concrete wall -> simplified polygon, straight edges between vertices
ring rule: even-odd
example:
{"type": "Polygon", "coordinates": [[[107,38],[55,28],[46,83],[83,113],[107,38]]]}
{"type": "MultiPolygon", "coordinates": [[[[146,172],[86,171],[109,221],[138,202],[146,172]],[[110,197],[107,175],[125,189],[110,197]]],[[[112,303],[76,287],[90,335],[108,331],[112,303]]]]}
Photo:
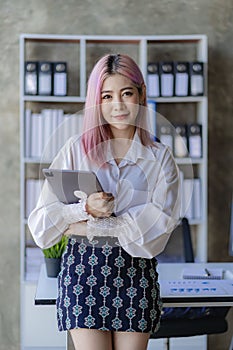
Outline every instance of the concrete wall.
{"type": "MultiPolygon", "coordinates": [[[[20,240],[19,217],[20,202],[19,191],[20,172],[19,161],[19,33],[94,34],[118,34],[122,35],[151,34],[207,34],[209,42],[209,233],[209,261],[233,261],[228,256],[229,209],[232,189],[232,147],[233,113],[232,94],[233,72],[233,0],[143,0],[107,0],[81,0],[34,0],[30,1],[22,0],[0,0],[0,89],[1,93],[0,106],[0,231],[1,238],[0,254],[0,350],[14,350],[19,349],[19,260],[20,240]]],[[[210,336],[211,349],[227,349],[230,333],[226,335],[210,336]]]]}

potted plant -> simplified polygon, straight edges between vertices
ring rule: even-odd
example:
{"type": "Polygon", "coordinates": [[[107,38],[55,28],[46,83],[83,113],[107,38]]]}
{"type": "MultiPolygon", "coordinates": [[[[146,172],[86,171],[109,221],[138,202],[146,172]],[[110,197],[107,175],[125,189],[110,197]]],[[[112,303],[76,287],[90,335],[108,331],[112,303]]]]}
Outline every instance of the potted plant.
{"type": "Polygon", "coordinates": [[[61,265],[61,258],[64,251],[68,242],[68,237],[66,236],[62,236],[61,240],[50,248],[44,249],[42,250],[44,255],[46,267],[47,275],[49,277],[57,277],[60,271],[61,265]]]}

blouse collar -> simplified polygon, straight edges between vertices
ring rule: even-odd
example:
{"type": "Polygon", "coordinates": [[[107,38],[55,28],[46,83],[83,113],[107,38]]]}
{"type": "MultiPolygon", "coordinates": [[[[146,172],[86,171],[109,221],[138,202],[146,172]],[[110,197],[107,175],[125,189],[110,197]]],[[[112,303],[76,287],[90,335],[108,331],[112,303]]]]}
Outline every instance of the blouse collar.
{"type": "MultiPolygon", "coordinates": [[[[139,159],[150,160],[154,160],[155,157],[153,152],[152,151],[151,147],[146,146],[142,145],[142,144],[137,131],[136,131],[130,147],[123,160],[120,162],[119,167],[122,167],[128,164],[136,164],[138,160],[139,159]]],[[[115,164],[115,161],[112,154],[110,144],[109,142],[107,149],[107,163],[111,164],[115,164]]]]}

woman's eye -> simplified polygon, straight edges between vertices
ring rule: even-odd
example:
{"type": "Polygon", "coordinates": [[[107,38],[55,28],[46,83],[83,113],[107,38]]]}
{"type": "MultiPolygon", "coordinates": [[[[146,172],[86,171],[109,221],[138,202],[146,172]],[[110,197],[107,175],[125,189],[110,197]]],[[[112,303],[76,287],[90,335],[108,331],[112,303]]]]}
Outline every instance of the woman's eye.
{"type": "Polygon", "coordinates": [[[124,95],[128,97],[132,96],[134,94],[130,91],[125,91],[123,95],[124,95]]]}
{"type": "Polygon", "coordinates": [[[104,95],[103,94],[102,99],[110,99],[111,97],[111,95],[104,95]]]}

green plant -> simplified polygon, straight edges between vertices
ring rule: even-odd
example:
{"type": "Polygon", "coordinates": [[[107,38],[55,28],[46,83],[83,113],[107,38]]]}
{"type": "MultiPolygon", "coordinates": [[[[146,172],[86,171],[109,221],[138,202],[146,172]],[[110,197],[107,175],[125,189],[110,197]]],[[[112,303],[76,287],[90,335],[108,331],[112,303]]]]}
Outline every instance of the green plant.
{"type": "Polygon", "coordinates": [[[65,250],[65,248],[68,242],[68,237],[66,236],[62,236],[62,239],[57,243],[51,247],[46,249],[43,249],[44,256],[47,258],[60,258],[65,250]]]}

